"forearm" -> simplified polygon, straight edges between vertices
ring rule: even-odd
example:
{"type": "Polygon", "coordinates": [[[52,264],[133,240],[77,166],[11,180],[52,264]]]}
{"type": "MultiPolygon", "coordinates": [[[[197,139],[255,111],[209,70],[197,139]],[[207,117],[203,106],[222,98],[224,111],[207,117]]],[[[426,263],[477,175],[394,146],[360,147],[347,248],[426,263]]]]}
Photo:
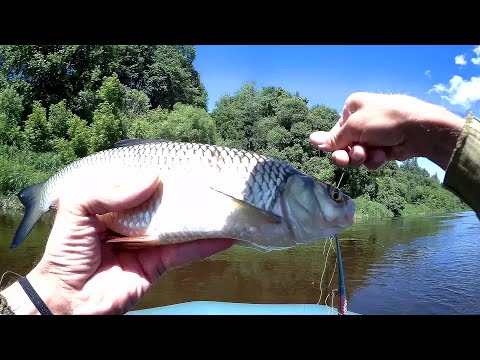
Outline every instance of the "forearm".
{"type": "Polygon", "coordinates": [[[466,122],[465,119],[440,106],[428,104],[423,111],[418,111],[414,120],[415,126],[409,126],[409,131],[408,138],[414,139],[417,149],[417,153],[429,159],[445,170],[446,170],[456,146],[458,139],[464,128],[466,122]]]}

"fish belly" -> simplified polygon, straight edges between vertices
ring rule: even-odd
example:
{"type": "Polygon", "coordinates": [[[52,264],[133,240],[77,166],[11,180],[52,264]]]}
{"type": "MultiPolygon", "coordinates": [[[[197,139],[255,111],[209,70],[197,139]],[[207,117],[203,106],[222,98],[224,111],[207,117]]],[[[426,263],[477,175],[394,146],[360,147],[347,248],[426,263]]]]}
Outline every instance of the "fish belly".
{"type": "Polygon", "coordinates": [[[109,213],[101,216],[103,222],[112,230],[126,237],[141,238],[145,245],[157,245],[186,242],[196,240],[210,238],[223,238],[236,239],[238,245],[266,251],[274,249],[292,247],[296,244],[283,219],[276,220],[264,214],[254,207],[240,206],[229,196],[218,191],[206,185],[194,184],[180,181],[163,182],[149,199],[138,207],[121,212],[109,213]]]}

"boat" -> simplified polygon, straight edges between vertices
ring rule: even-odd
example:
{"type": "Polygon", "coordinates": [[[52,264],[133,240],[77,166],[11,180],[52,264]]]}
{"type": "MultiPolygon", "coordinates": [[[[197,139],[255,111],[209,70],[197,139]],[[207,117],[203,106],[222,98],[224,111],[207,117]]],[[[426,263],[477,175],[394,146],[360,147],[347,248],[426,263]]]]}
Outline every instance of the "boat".
{"type": "MultiPolygon", "coordinates": [[[[141,309],[128,312],[126,315],[338,315],[338,309],[330,306],[315,304],[267,304],[224,302],[215,301],[193,301],[151,308],[141,309]]],[[[358,315],[360,314],[348,311],[344,315],[358,315]]]]}

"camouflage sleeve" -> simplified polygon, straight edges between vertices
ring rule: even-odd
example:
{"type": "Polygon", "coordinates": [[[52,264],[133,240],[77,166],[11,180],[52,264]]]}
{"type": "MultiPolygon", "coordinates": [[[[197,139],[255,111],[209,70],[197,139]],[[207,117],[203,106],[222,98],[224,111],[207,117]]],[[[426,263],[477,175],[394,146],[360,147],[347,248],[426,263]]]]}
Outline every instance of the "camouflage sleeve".
{"type": "Polygon", "coordinates": [[[480,123],[478,119],[471,115],[469,115],[459,138],[455,149],[449,164],[446,170],[443,186],[452,192],[460,198],[477,213],[477,217],[480,217],[480,123]]]}

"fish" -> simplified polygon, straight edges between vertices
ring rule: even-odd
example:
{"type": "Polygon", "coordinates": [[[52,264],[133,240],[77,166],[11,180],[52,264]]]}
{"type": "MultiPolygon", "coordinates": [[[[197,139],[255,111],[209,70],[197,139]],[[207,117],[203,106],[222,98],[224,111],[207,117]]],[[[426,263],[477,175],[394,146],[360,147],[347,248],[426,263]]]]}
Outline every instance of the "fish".
{"type": "Polygon", "coordinates": [[[87,183],[86,179],[98,179],[102,172],[139,173],[143,170],[153,171],[158,175],[159,183],[150,198],[134,208],[97,215],[105,225],[117,235],[108,239],[107,243],[121,248],[136,249],[165,244],[192,241],[207,238],[227,238],[235,240],[234,245],[252,248],[262,252],[287,249],[331,237],[353,224],[355,211],[355,201],[336,187],[301,171],[289,164],[279,159],[236,148],[217,145],[160,140],[126,139],[118,142],[111,148],[78,159],[61,169],[46,181],[28,186],[19,192],[18,196],[24,207],[24,215],[9,247],[15,248],[22,244],[40,218],[49,210],[57,208],[59,198],[70,192],[77,191],[87,183]]]}

